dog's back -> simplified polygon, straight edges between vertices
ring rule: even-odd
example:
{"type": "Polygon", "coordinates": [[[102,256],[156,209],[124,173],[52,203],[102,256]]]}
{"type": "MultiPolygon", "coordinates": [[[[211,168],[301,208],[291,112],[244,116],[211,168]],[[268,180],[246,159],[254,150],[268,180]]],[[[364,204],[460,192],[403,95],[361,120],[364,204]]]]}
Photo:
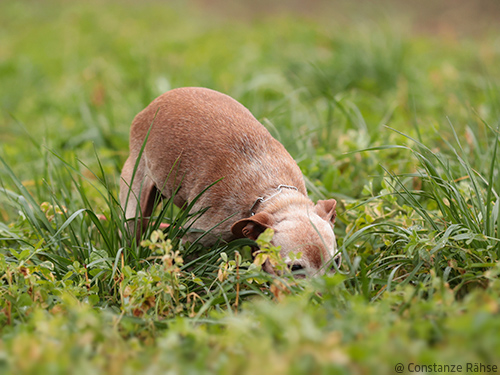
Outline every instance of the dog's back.
{"type": "Polygon", "coordinates": [[[224,215],[232,213],[232,201],[236,200],[239,206],[250,207],[257,197],[270,186],[275,187],[281,184],[296,186],[305,196],[306,190],[301,172],[294,160],[280,143],[274,139],[264,126],[260,124],[244,106],[228,96],[212,90],[200,88],[181,88],[167,92],[155,100],[136,117],[132,125],[131,136],[134,152],[138,153],[151,125],[151,130],[146,145],[144,155],[147,168],[150,172],[156,186],[168,197],[182,180],[177,199],[190,202],[205,188],[210,184],[221,179],[200,202],[211,207],[219,207],[225,211],[224,215]]]}

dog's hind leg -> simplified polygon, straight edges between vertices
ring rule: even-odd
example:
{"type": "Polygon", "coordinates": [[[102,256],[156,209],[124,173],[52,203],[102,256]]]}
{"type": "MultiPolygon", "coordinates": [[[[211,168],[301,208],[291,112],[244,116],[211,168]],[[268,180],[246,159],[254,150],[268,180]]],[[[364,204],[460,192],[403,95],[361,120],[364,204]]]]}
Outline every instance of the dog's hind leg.
{"type": "Polygon", "coordinates": [[[135,235],[136,241],[139,242],[142,234],[144,233],[147,226],[154,207],[155,201],[159,193],[153,182],[146,172],[146,163],[142,157],[136,169],[136,159],[131,155],[127,160],[123,168],[120,181],[120,202],[122,207],[125,212],[126,227],[130,236],[135,235]]]}

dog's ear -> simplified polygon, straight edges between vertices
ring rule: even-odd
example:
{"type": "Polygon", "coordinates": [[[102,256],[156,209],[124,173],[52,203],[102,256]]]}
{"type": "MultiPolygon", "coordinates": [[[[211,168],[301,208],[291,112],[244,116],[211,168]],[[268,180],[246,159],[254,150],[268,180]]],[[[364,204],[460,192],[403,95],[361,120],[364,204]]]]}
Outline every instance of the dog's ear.
{"type": "Polygon", "coordinates": [[[330,199],[328,200],[319,200],[315,206],[315,212],[322,218],[327,221],[329,221],[333,224],[334,224],[336,216],[336,207],[337,203],[335,199],[330,199]]]}
{"type": "Polygon", "coordinates": [[[273,219],[272,215],[264,212],[260,212],[253,216],[238,221],[232,225],[231,230],[232,234],[237,238],[246,237],[253,240],[257,239],[259,235],[272,225],[273,219]]]}

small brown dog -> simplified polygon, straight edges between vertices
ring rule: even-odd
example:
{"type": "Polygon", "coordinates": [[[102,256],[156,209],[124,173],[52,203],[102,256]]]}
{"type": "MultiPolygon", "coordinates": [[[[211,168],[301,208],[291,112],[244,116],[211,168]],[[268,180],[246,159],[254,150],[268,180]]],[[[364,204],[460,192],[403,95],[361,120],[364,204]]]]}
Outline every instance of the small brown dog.
{"type": "MultiPolygon", "coordinates": [[[[181,207],[190,202],[212,183],[217,182],[201,195],[191,211],[196,212],[203,208],[210,207],[193,225],[197,228],[205,231],[222,222],[200,241],[205,245],[211,245],[219,238],[228,241],[232,239],[247,237],[254,240],[267,228],[274,228],[273,246],[281,246],[280,255],[293,271],[300,270],[307,275],[322,274],[333,270],[332,261],[340,264],[333,227],[336,214],[336,203],[334,199],[318,201],[316,205],[308,198],[303,177],[299,167],[287,151],[253,116],[245,107],[227,95],[204,88],[178,88],[170,91],[160,96],[134,118],[130,136],[130,155],[125,164],[121,175],[120,198],[127,219],[133,219],[140,213],[143,230],[151,214],[157,193],[168,199],[175,191],[174,204],[181,207]],[[146,143],[134,176],[134,169],[142,147],[146,139],[146,143]],[[299,259],[291,261],[290,252],[303,254],[299,259]]],[[[263,268],[272,273],[269,265],[263,268]]]]}

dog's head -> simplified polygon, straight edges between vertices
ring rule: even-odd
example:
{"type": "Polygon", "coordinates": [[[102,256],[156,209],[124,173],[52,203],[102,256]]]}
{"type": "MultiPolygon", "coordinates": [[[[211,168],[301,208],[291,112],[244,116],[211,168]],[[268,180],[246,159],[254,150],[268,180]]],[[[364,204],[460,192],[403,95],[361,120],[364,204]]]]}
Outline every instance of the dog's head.
{"type": "Polygon", "coordinates": [[[271,242],[274,246],[281,246],[280,255],[291,270],[295,272],[298,276],[302,275],[313,276],[335,271],[334,261],[340,267],[341,255],[337,251],[336,239],[333,230],[333,226],[336,216],[336,203],[334,199],[318,201],[316,205],[308,207],[300,206],[291,206],[272,214],[265,212],[260,212],[251,217],[240,220],[233,224],[231,231],[235,237],[245,237],[255,240],[266,228],[273,228],[274,236],[271,242]],[[300,258],[292,261],[291,253],[303,253],[300,258]]]}

